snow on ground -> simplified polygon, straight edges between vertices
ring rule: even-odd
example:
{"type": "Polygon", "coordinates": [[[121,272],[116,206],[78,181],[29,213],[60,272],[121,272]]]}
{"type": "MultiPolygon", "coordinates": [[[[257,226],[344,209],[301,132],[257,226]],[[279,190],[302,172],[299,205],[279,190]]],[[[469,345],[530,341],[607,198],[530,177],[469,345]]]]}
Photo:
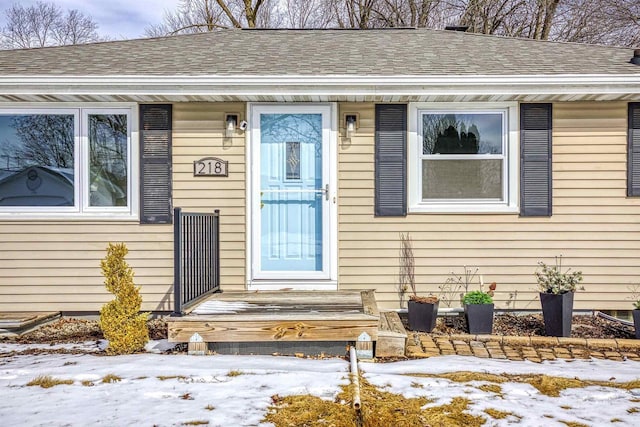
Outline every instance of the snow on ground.
{"type": "Polygon", "coordinates": [[[492,420],[488,425],[502,426],[511,425],[538,427],[543,426],[566,426],[565,422],[573,422],[596,427],[609,425],[624,426],[640,426],[640,389],[626,390],[615,388],[594,386],[576,389],[566,389],[557,397],[546,396],[529,384],[510,382],[500,384],[501,394],[480,390],[479,386],[490,383],[483,381],[474,381],[470,383],[459,383],[439,378],[427,378],[410,375],[416,373],[439,374],[453,372],[467,371],[494,374],[540,374],[585,380],[621,382],[626,382],[640,379],[640,363],[630,361],[620,362],[593,359],[588,361],[580,360],[570,361],[558,360],[542,363],[524,362],[456,356],[434,358],[386,364],[360,364],[360,369],[365,372],[365,376],[373,385],[393,393],[400,393],[409,398],[423,396],[436,400],[428,406],[437,406],[450,403],[451,399],[458,396],[470,399],[473,403],[470,413],[487,417],[483,411],[488,408],[513,413],[522,419],[511,416],[502,420],[492,420]]]}
{"type": "MultiPolygon", "coordinates": [[[[15,426],[77,426],[96,425],[113,426],[142,425],[175,426],[191,421],[208,421],[210,426],[259,426],[274,395],[311,394],[331,400],[348,381],[348,363],[340,359],[315,360],[266,356],[198,356],[149,354],[109,357],[86,354],[62,354],[10,355],[12,344],[1,344],[0,350],[0,424],[15,426]],[[46,389],[25,385],[41,374],[74,381],[72,385],[61,385],[46,389]],[[109,374],[118,375],[123,380],[113,383],[100,383],[101,378],[109,374]]],[[[502,396],[476,388],[485,382],[457,383],[443,379],[411,376],[412,373],[434,374],[461,371],[522,374],[539,373],[591,380],[631,381],[640,378],[640,362],[584,361],[557,361],[540,364],[452,356],[384,364],[360,363],[361,368],[370,382],[386,390],[409,397],[424,396],[437,400],[429,405],[447,404],[455,395],[472,399],[471,413],[487,417],[482,411],[487,407],[519,415],[499,420],[490,419],[487,426],[567,426],[560,421],[571,421],[593,426],[609,425],[617,418],[616,426],[640,425],[640,401],[640,389],[628,390],[603,387],[564,390],[557,399],[543,395],[530,385],[514,382],[502,383],[502,396]]],[[[166,343],[156,342],[149,345],[157,351],[166,347],[166,343]]],[[[32,346],[20,345],[20,352],[32,346]]]]}

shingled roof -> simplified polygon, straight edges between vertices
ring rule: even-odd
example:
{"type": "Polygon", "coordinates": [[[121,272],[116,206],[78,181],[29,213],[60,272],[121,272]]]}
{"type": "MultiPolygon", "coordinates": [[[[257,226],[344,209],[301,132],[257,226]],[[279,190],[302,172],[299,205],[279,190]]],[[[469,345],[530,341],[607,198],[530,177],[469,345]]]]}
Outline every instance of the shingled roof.
{"type": "Polygon", "coordinates": [[[629,63],[633,53],[632,49],[567,43],[548,42],[429,29],[387,29],[383,30],[223,30],[208,33],[35,49],[0,51],[0,76],[239,76],[293,75],[302,76],[392,76],[541,75],[583,75],[640,74],[640,67],[629,63]]]}
{"type": "Polygon", "coordinates": [[[0,51],[0,102],[130,102],[246,101],[309,102],[346,101],[402,102],[509,101],[639,100],[640,95],[640,66],[631,64],[633,49],[626,48],[540,41],[427,29],[335,30],[245,30],[235,29],[188,35],[22,50],[0,51]]]}

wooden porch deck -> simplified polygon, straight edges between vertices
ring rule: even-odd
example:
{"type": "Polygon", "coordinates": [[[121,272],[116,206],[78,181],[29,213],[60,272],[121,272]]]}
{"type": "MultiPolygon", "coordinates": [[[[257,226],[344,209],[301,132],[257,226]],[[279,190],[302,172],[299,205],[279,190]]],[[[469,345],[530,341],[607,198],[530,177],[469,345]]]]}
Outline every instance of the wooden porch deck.
{"type": "Polygon", "coordinates": [[[184,316],[168,318],[168,337],[170,342],[189,342],[196,332],[206,343],[287,342],[354,342],[365,331],[373,341],[393,339],[393,343],[377,343],[382,353],[376,352],[380,356],[404,356],[404,342],[406,338],[398,328],[399,320],[396,313],[381,315],[376,304],[374,290],[359,291],[288,291],[226,292],[212,295],[184,316]],[[390,351],[403,354],[381,354],[390,351]]]}

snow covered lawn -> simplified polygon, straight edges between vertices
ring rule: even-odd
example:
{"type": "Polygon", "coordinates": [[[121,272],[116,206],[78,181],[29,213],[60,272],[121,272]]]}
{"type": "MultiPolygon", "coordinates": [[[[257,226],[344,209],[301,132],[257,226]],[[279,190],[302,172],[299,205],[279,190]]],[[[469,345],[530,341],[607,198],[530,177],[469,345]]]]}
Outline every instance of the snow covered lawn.
{"type": "MultiPolygon", "coordinates": [[[[111,357],[81,354],[6,355],[13,350],[23,350],[27,347],[0,343],[0,424],[10,426],[74,426],[97,425],[113,426],[144,425],[172,426],[198,422],[212,426],[259,426],[274,395],[309,394],[332,400],[348,380],[348,363],[339,359],[318,360],[265,356],[197,356],[149,354],[111,357]],[[70,385],[60,385],[49,388],[26,385],[41,375],[74,382],[70,385]],[[102,379],[110,374],[119,377],[120,381],[103,384],[102,379]]],[[[640,363],[597,360],[568,362],[560,360],[541,364],[452,356],[384,364],[360,363],[369,382],[387,391],[410,397],[424,396],[435,401],[427,405],[443,405],[458,395],[471,400],[470,414],[485,416],[488,426],[518,425],[527,426],[566,426],[565,421],[591,426],[616,425],[640,425],[640,388],[628,390],[601,386],[563,390],[559,397],[545,396],[528,383],[513,382],[500,383],[500,393],[481,386],[489,383],[481,381],[462,383],[436,377],[426,377],[412,374],[437,374],[462,371],[519,374],[543,374],[588,380],[624,382],[640,379],[640,363]],[[513,414],[503,419],[493,419],[483,411],[489,408],[513,414]]]]}

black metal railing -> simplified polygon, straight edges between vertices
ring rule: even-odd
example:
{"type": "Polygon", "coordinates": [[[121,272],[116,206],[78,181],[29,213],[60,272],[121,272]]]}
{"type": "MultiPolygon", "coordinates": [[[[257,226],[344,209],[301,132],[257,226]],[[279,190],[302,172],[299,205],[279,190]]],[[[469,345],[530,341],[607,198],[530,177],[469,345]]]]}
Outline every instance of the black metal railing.
{"type": "Polygon", "coordinates": [[[215,210],[214,213],[183,213],[181,208],[174,208],[174,316],[180,316],[185,308],[205,295],[219,291],[220,283],[219,217],[219,210],[215,210]]]}

